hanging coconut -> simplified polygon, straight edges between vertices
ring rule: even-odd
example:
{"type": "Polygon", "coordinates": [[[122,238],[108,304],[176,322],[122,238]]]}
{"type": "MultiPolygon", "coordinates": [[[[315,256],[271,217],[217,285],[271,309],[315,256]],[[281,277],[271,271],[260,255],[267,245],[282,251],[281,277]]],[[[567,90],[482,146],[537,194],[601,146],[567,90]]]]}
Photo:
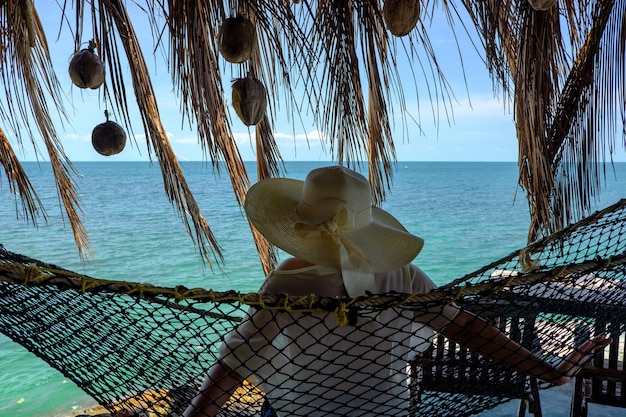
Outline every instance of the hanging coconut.
{"type": "Polygon", "coordinates": [[[228,18],[223,22],[218,32],[218,48],[222,56],[228,61],[232,63],[241,63],[246,61],[250,58],[256,44],[256,31],[254,26],[250,20],[242,16],[237,16],[228,18]]]}
{"type": "Polygon", "coordinates": [[[95,52],[97,44],[91,39],[88,47],[74,54],[69,65],[69,74],[72,81],[75,85],[81,88],[86,88],[97,89],[103,84],[105,77],[105,71],[103,63],[95,52]]]}
{"type": "Polygon", "coordinates": [[[239,78],[234,80],[232,86],[232,104],[238,116],[247,126],[255,125],[260,122],[265,115],[267,103],[267,99],[266,90],[263,84],[258,79],[251,77],[239,78]]]}
{"type": "Polygon", "coordinates": [[[558,0],[528,0],[532,8],[537,11],[543,11],[548,10],[553,7],[557,4],[558,0]]]}
{"type": "Polygon", "coordinates": [[[407,35],[416,25],[420,16],[420,4],[419,0],[385,0],[383,6],[383,19],[388,30],[394,35],[399,37],[407,35]]]}
{"type": "Polygon", "coordinates": [[[92,132],[92,145],[97,152],[102,155],[107,156],[118,154],[125,148],[126,136],[125,132],[121,126],[115,122],[108,120],[109,112],[105,110],[106,122],[100,124],[95,127],[92,132]]]}

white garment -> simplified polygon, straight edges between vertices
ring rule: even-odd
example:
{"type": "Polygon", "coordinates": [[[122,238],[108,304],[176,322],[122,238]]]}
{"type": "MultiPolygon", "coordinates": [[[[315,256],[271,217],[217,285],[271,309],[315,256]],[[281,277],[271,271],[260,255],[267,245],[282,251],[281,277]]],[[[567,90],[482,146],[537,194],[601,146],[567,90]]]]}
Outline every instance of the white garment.
{"type": "MultiPolygon", "coordinates": [[[[375,315],[363,315],[348,325],[339,326],[333,314],[314,315],[306,313],[276,312],[251,308],[243,322],[227,336],[220,350],[222,361],[245,379],[261,386],[280,417],[321,415],[329,416],[406,415],[408,408],[407,361],[428,346],[434,333],[431,327],[438,329],[445,327],[458,311],[454,306],[438,307],[419,314],[406,308],[386,309],[375,315]]],[[[340,271],[330,267],[312,266],[295,270],[280,270],[270,273],[260,291],[270,294],[341,296],[346,294],[340,271]]],[[[376,274],[376,287],[379,294],[393,292],[403,293],[428,292],[437,287],[420,269],[411,264],[398,270],[376,274]]]]}

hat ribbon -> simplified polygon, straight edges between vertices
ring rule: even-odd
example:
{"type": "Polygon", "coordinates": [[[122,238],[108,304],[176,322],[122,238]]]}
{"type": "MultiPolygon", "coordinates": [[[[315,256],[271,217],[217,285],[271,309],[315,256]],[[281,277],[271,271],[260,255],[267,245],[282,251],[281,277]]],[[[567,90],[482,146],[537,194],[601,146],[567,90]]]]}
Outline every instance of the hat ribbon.
{"type": "Polygon", "coordinates": [[[297,234],[304,238],[311,238],[328,237],[332,238],[339,248],[341,268],[344,285],[349,296],[354,297],[365,295],[367,291],[376,293],[375,277],[371,267],[371,263],[366,254],[353,242],[344,235],[355,230],[355,224],[364,223],[364,219],[369,225],[371,221],[371,210],[356,212],[341,206],[338,211],[330,218],[317,224],[311,224],[301,221],[295,223],[294,228],[297,234]]]}

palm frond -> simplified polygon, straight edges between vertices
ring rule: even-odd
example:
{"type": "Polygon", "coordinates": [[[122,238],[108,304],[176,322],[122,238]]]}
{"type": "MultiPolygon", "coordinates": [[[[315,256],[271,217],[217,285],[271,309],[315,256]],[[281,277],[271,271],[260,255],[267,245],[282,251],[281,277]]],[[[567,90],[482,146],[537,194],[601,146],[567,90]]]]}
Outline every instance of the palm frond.
{"type": "MultiPolygon", "coordinates": [[[[255,131],[257,159],[257,174],[259,180],[267,178],[279,176],[280,168],[278,161],[282,162],[278,148],[274,139],[268,118],[266,117],[256,126],[255,131]]],[[[250,224],[258,253],[265,273],[269,273],[277,264],[278,258],[277,249],[268,242],[266,238],[257,231],[251,223],[250,224]]]]}
{"type": "Polygon", "coordinates": [[[387,109],[387,96],[384,91],[389,91],[390,65],[388,61],[389,55],[386,54],[387,33],[377,8],[370,8],[364,7],[362,10],[363,20],[364,48],[367,56],[366,67],[368,83],[368,103],[367,144],[369,179],[374,191],[373,201],[378,205],[384,201],[386,195],[385,191],[390,187],[391,177],[391,163],[396,160],[396,155],[390,123],[390,119],[387,109]]]}
{"type": "Polygon", "coordinates": [[[319,87],[321,104],[316,114],[319,125],[323,127],[329,141],[330,152],[340,164],[345,162],[349,165],[360,160],[359,155],[360,150],[366,149],[367,128],[366,123],[366,110],[364,104],[364,93],[362,87],[356,33],[355,11],[352,2],[348,0],[340,0],[329,2],[320,2],[316,10],[315,20],[311,27],[311,44],[320,46],[320,72],[319,87]]]}
{"type": "MultiPolygon", "coordinates": [[[[376,203],[382,202],[392,182],[397,127],[393,123],[399,115],[404,135],[409,136],[408,123],[421,127],[420,98],[429,99],[434,122],[454,120],[454,95],[430,40],[428,22],[441,12],[457,38],[457,50],[461,58],[459,36],[473,40],[475,28],[481,42],[472,43],[478,53],[484,53],[486,66],[507,100],[512,96],[519,149],[520,185],[525,189],[531,212],[530,241],[555,231],[587,213],[601,186],[602,168],[598,166],[615,152],[620,129],[626,147],[626,94],[624,83],[626,76],[626,0],[560,1],[558,7],[544,12],[534,11],[526,0],[422,0],[422,18],[410,34],[400,39],[390,36],[383,25],[381,0],[287,1],[206,0],[151,0],[128,2],[122,0],[62,1],[62,21],[73,33],[76,51],[93,38],[98,45],[98,52],[108,69],[101,99],[132,134],[131,108],[137,103],[149,157],[160,162],[165,191],[204,258],[221,257],[220,248],[188,186],[162,125],[151,79],[127,7],[140,7],[152,26],[154,52],[163,50],[184,121],[197,129],[203,156],[211,161],[216,171],[227,170],[237,202],[242,205],[251,182],[234,136],[227,89],[228,79],[251,75],[262,81],[268,92],[267,116],[251,131],[251,144],[256,150],[258,179],[282,175],[284,161],[273,134],[277,120],[287,117],[295,125],[308,117],[321,135],[322,146],[332,160],[351,166],[367,161],[376,203]],[[220,24],[228,15],[245,14],[257,27],[257,47],[247,63],[232,65],[220,58],[216,40],[220,24]],[[407,98],[417,103],[417,116],[407,109],[407,98]],[[72,7],[76,13],[72,22],[65,10],[72,7]]],[[[74,170],[57,136],[50,113],[58,113],[64,121],[63,101],[50,61],[44,33],[32,0],[0,3],[0,78],[6,97],[0,100],[2,162],[10,182],[24,201],[24,211],[31,217],[41,208],[7,138],[15,138],[19,147],[29,138],[37,155],[48,154],[63,207],[71,225],[82,257],[86,252],[88,238],[80,219],[80,206],[72,177],[74,170]],[[40,135],[46,150],[37,149],[40,135]]],[[[265,271],[270,270],[276,259],[274,249],[252,229],[265,271]]]]}
{"type": "MultiPolygon", "coordinates": [[[[128,60],[136,99],[146,133],[149,147],[155,154],[160,164],[166,194],[179,213],[189,233],[204,259],[210,264],[212,254],[222,260],[222,254],[219,246],[186,181],[183,171],[167,138],[166,132],[161,122],[157,103],[144,57],[131,21],[122,0],[100,0],[99,7],[101,16],[102,34],[113,29],[117,31],[118,36],[128,60]]],[[[111,50],[116,49],[113,44],[107,43],[107,48],[111,50]]]]}
{"type": "Polygon", "coordinates": [[[10,192],[19,198],[22,208],[22,214],[26,219],[31,221],[36,225],[40,216],[46,219],[47,215],[45,209],[13,149],[5,133],[0,128],[0,164],[4,168],[9,184],[10,192]]]}
{"type": "MultiPolygon", "coordinates": [[[[82,222],[79,198],[72,175],[76,170],[66,155],[56,133],[51,115],[57,113],[62,119],[66,118],[58,81],[51,63],[44,32],[37,13],[29,0],[25,2],[4,2],[0,8],[0,20],[4,29],[1,34],[3,47],[1,53],[0,79],[4,82],[5,100],[0,101],[0,117],[7,122],[14,133],[18,144],[22,145],[24,136],[29,138],[36,152],[39,152],[36,138],[41,137],[51,164],[59,196],[72,229],[75,241],[82,259],[86,260],[91,256],[88,234],[82,222]]],[[[20,189],[21,195],[26,198],[26,205],[31,214],[35,213],[33,203],[37,198],[31,186],[22,186],[27,184],[26,174],[21,170],[10,172],[15,166],[7,150],[4,166],[8,176],[16,178],[22,185],[20,189]]]]}
{"type": "Polygon", "coordinates": [[[559,208],[554,210],[555,216],[559,215],[561,224],[569,224],[576,219],[567,212],[566,207],[579,207],[583,214],[589,211],[600,191],[601,179],[605,169],[595,162],[606,160],[604,149],[614,149],[621,103],[623,113],[626,109],[623,102],[624,69],[624,51],[620,52],[619,43],[624,41],[626,37],[620,38],[620,32],[626,28],[622,17],[626,2],[605,1],[597,4],[591,14],[593,23],[581,47],[576,49],[577,53],[572,67],[562,89],[555,115],[547,133],[549,147],[546,158],[560,182],[552,184],[553,191],[553,205],[559,208]]]}
{"type": "MultiPolygon", "coordinates": [[[[527,3],[520,8],[520,27],[518,45],[525,45],[518,52],[515,59],[516,71],[513,75],[515,87],[514,100],[516,125],[517,129],[520,173],[520,182],[528,191],[528,198],[531,209],[531,224],[541,225],[549,230],[562,227],[552,215],[553,206],[551,193],[545,193],[546,186],[554,182],[550,164],[545,157],[545,153],[550,144],[547,139],[546,132],[553,115],[553,105],[557,100],[559,76],[565,66],[562,60],[563,49],[557,11],[553,9],[539,13],[535,11],[527,3]]],[[[531,227],[529,240],[535,240],[537,227],[531,227]]]]}
{"type": "MultiPolygon", "coordinates": [[[[223,161],[230,177],[235,197],[239,204],[243,203],[250,181],[233,135],[224,97],[222,77],[214,70],[219,67],[218,53],[215,41],[220,24],[228,14],[219,7],[203,7],[194,2],[170,1],[164,11],[167,15],[167,23],[170,33],[169,48],[172,53],[169,62],[175,84],[179,89],[183,107],[183,113],[197,124],[199,140],[219,171],[220,167],[215,161],[223,161]]],[[[266,240],[253,230],[253,234],[262,260],[267,271],[275,264],[275,258],[266,240]]],[[[274,153],[259,153],[259,157],[271,158],[274,153]]],[[[246,16],[255,21],[254,11],[247,11],[246,16]]],[[[258,56],[253,62],[259,62],[258,56]]]]}
{"type": "Polygon", "coordinates": [[[520,184],[526,191],[531,213],[528,241],[532,241],[556,231],[589,213],[601,186],[602,162],[606,161],[606,148],[611,154],[615,148],[615,136],[620,124],[624,125],[626,104],[623,100],[624,82],[624,48],[619,47],[624,41],[624,0],[559,2],[560,11],[557,6],[547,11],[534,11],[526,0],[464,2],[482,36],[492,76],[500,82],[506,92],[512,91],[514,96],[516,126],[519,149],[520,184]]]}

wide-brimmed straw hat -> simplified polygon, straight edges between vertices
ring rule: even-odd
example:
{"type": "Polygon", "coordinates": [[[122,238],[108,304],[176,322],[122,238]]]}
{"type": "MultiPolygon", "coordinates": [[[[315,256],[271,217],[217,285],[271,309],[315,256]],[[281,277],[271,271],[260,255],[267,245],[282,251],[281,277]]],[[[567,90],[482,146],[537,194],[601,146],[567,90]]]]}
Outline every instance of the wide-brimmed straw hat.
{"type": "Polygon", "coordinates": [[[250,221],[269,242],[296,257],[313,264],[356,270],[367,273],[388,271],[402,267],[412,261],[423,247],[423,240],[407,231],[398,220],[384,210],[372,206],[372,198],[370,185],[366,178],[354,171],[340,166],[332,166],[311,170],[305,181],[282,178],[273,178],[260,181],[251,187],[246,196],[245,209],[250,221]]]}

